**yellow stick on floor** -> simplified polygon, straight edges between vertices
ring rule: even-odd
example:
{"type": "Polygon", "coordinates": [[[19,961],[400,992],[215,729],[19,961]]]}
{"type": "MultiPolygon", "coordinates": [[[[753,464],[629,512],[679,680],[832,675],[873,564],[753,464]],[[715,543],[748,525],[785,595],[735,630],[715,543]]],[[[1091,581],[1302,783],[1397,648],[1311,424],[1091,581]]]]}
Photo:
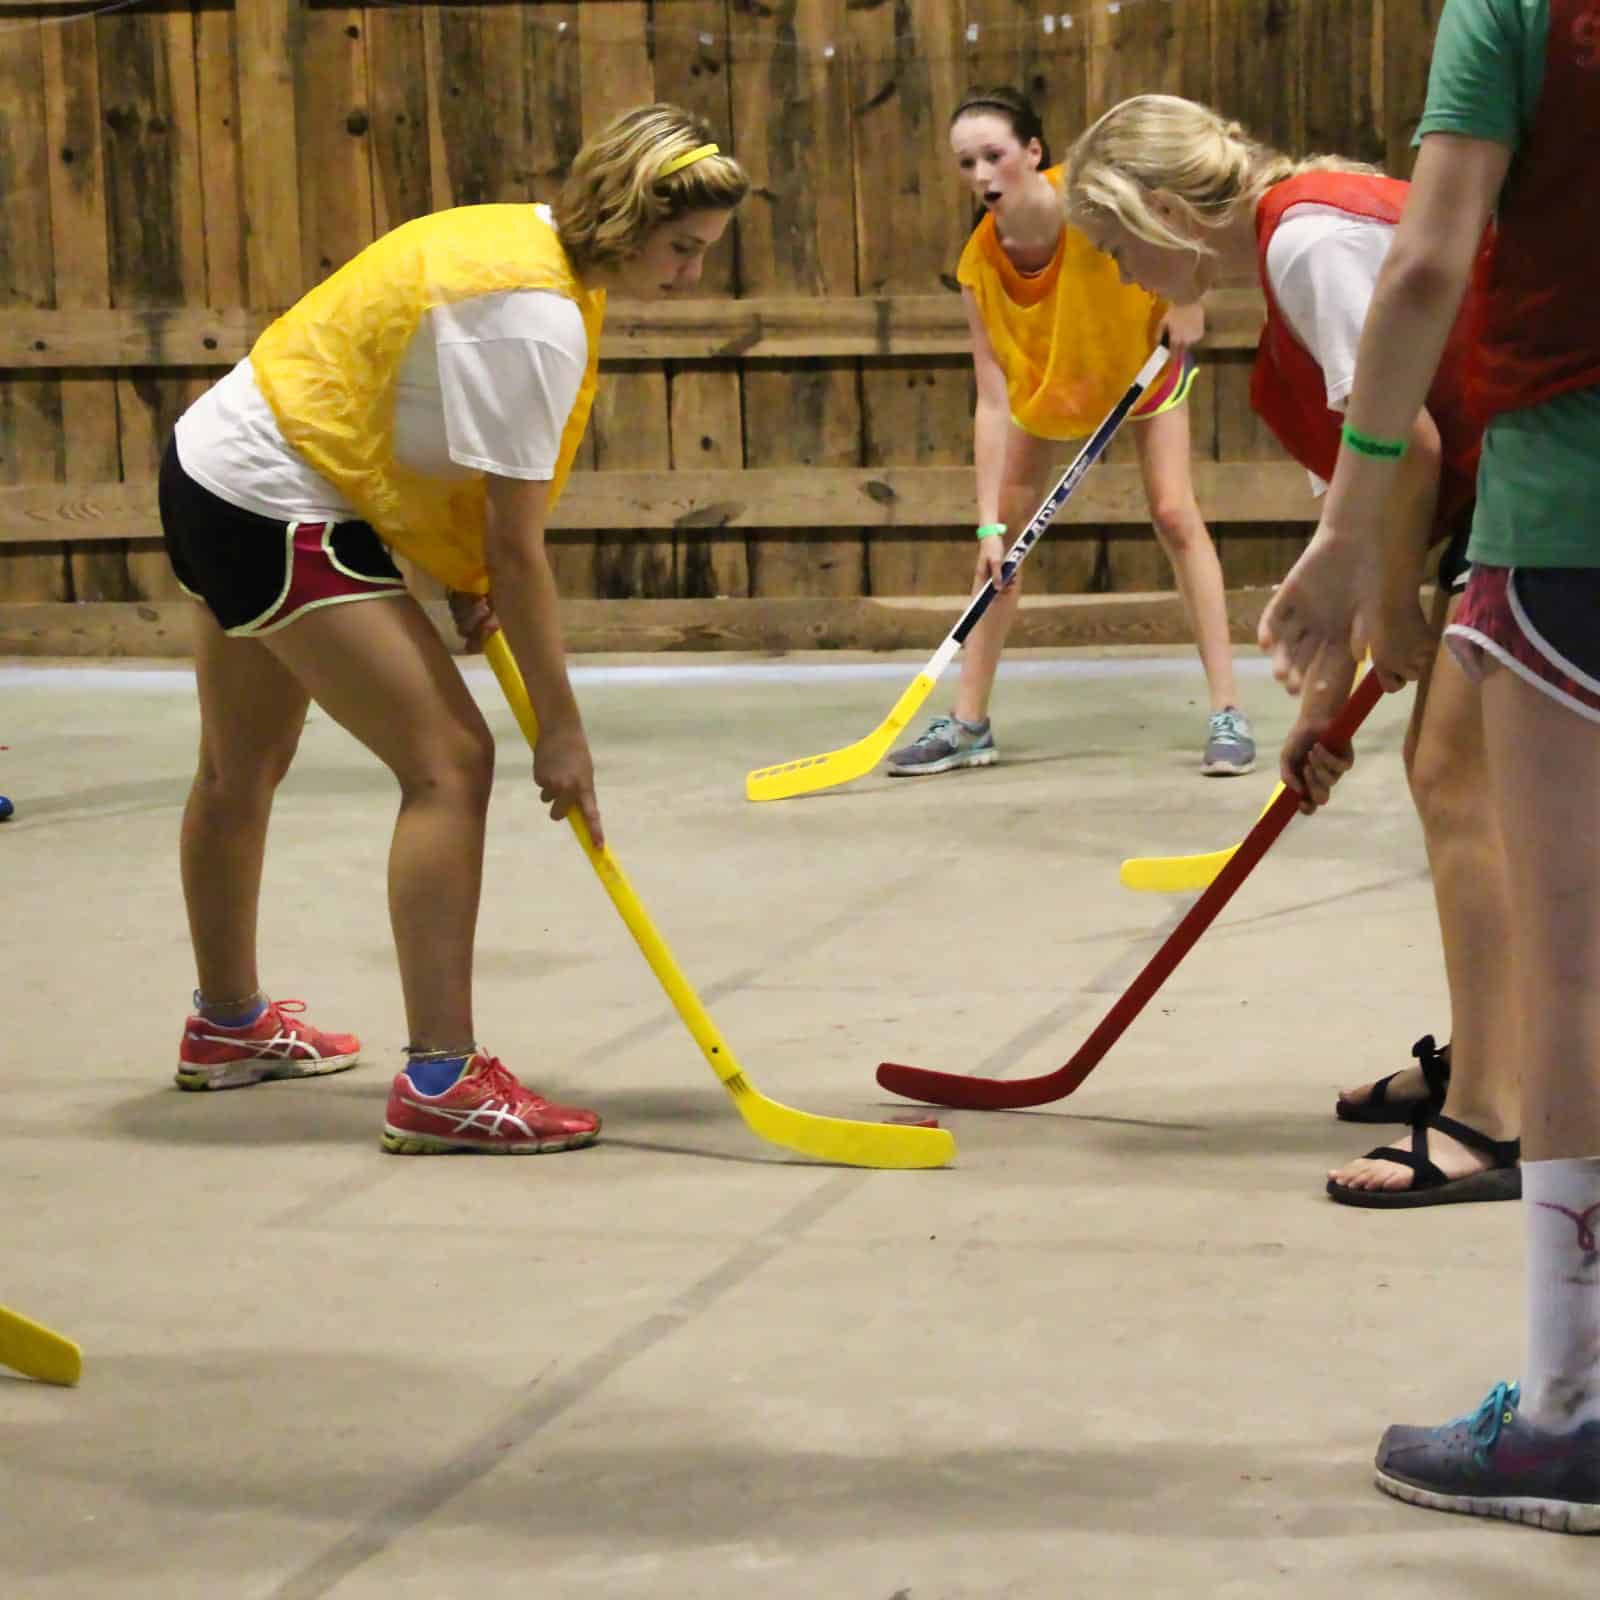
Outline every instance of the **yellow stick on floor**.
{"type": "Polygon", "coordinates": [[[40,1381],[65,1386],[75,1386],[80,1380],[82,1365],[81,1351],[76,1344],[62,1335],[8,1308],[0,1306],[0,1364],[40,1381]]]}
{"type": "MultiPolygon", "coordinates": [[[[1238,844],[1218,851],[1184,856],[1129,858],[1121,863],[1118,878],[1124,887],[1140,892],[1165,893],[1199,892],[1207,888],[1236,852],[1238,844]]],[[[1257,820],[1269,810],[1285,786],[1280,782],[1273,791],[1257,820]]]]}
{"type": "MultiPolygon", "coordinates": [[[[1207,888],[1235,853],[1238,844],[1218,851],[1182,856],[1129,858],[1120,864],[1119,880],[1123,886],[1137,892],[1170,893],[1200,892],[1207,888]]],[[[1257,821],[1266,814],[1283,790],[1283,782],[1278,782],[1258,816],[1257,821]]],[[[1361,659],[1358,670],[1371,664],[1369,651],[1361,659]]]]}
{"type": "MultiPolygon", "coordinates": [[[[567,818],[594,870],[679,1015],[751,1130],[768,1142],[823,1161],[861,1167],[905,1170],[947,1166],[957,1152],[953,1135],[937,1126],[910,1126],[839,1119],[802,1112],[767,1098],[753,1087],[646,912],[608,846],[597,850],[582,815],[575,808],[567,818]]],[[[490,637],[484,651],[531,749],[538,743],[538,724],[519,670],[501,633],[490,637]]]]}

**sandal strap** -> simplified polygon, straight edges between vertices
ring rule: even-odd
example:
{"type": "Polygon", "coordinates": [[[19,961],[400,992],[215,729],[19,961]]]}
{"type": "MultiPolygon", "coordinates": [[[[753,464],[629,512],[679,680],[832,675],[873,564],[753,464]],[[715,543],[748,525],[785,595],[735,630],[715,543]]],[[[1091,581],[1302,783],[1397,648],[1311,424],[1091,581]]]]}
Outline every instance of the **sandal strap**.
{"type": "Polygon", "coordinates": [[[1423,1191],[1441,1187],[1452,1181],[1428,1156],[1429,1130],[1439,1132],[1488,1157],[1494,1171],[1514,1167],[1520,1159],[1520,1139],[1496,1141],[1454,1118],[1436,1113],[1420,1117],[1411,1124],[1412,1147],[1410,1151],[1391,1146],[1382,1146],[1368,1152],[1365,1159],[1388,1161],[1409,1168],[1413,1173],[1412,1191],[1423,1191]]]}
{"type": "Polygon", "coordinates": [[[1433,1035],[1428,1034],[1416,1041],[1411,1050],[1423,1075],[1429,1098],[1435,1108],[1442,1106],[1450,1078],[1450,1043],[1438,1048],[1433,1035]]]}
{"type": "Polygon", "coordinates": [[[1366,1153],[1365,1159],[1387,1161],[1409,1168],[1413,1174],[1411,1192],[1418,1192],[1442,1187],[1450,1181],[1447,1175],[1427,1157],[1427,1137],[1425,1124],[1415,1124],[1413,1128],[1413,1139],[1419,1148],[1409,1151],[1393,1146],[1380,1146],[1366,1153]]]}
{"type": "Polygon", "coordinates": [[[1496,1169],[1514,1166],[1520,1159],[1520,1138],[1502,1141],[1496,1141],[1454,1118],[1435,1113],[1431,1118],[1413,1125],[1413,1138],[1423,1137],[1425,1154],[1426,1128],[1428,1126],[1454,1139],[1459,1143],[1488,1157],[1496,1169]]]}
{"type": "MultiPolygon", "coordinates": [[[[1450,1043],[1436,1047],[1434,1036],[1429,1034],[1416,1041],[1411,1051],[1424,1078],[1426,1095],[1412,1106],[1409,1101],[1405,1109],[1414,1109],[1419,1115],[1437,1112],[1444,1103],[1450,1077],[1450,1043]]],[[[1393,1072],[1374,1081],[1365,1100],[1358,1104],[1374,1112],[1381,1112],[1388,1105],[1390,1088],[1400,1072],[1393,1072]]],[[[1365,1120],[1382,1121],[1383,1117],[1375,1116],[1365,1120]]]]}
{"type": "Polygon", "coordinates": [[[1399,1076],[1398,1071],[1386,1075],[1374,1081],[1364,1104],[1372,1109],[1381,1109],[1387,1105],[1389,1088],[1395,1078],[1399,1076]]]}

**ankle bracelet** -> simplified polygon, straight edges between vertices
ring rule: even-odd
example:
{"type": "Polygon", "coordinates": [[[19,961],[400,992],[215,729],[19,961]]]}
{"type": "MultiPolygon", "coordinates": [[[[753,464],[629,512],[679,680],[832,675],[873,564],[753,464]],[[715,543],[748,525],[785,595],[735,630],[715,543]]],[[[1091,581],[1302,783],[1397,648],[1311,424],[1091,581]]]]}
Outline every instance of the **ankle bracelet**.
{"type": "Polygon", "coordinates": [[[202,991],[195,991],[195,1003],[197,1012],[202,1015],[212,1011],[218,1011],[230,1014],[245,1012],[267,1001],[266,993],[258,988],[247,996],[230,1000],[218,1000],[207,997],[202,991]]]}

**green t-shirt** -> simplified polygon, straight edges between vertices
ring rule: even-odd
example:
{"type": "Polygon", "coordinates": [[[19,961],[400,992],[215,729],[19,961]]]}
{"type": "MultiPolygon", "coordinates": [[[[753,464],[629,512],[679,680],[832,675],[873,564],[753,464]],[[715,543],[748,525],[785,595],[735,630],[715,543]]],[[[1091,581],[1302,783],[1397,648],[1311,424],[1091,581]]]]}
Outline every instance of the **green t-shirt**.
{"type": "MultiPolygon", "coordinates": [[[[1473,560],[1499,566],[1600,566],[1600,525],[1577,510],[1600,496],[1600,389],[1586,389],[1496,418],[1486,433],[1469,555],[1473,560]]],[[[1530,129],[1542,87],[1549,27],[1549,0],[1446,0],[1435,42],[1425,112],[1417,134],[1446,133],[1499,142],[1517,151],[1530,129]]]]}

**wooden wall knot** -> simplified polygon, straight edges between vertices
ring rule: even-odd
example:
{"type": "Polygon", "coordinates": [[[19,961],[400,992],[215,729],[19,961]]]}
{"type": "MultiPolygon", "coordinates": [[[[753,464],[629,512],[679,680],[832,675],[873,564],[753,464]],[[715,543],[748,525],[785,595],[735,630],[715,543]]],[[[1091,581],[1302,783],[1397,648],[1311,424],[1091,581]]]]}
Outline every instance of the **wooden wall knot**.
{"type": "Polygon", "coordinates": [[[759,345],[765,336],[762,314],[753,311],[746,326],[730,338],[718,345],[717,352],[719,356],[736,357],[744,354],[759,345]]]}
{"type": "Polygon", "coordinates": [[[691,508],[674,519],[673,527],[680,529],[718,528],[726,527],[745,510],[741,502],[714,502],[691,508]]]}

